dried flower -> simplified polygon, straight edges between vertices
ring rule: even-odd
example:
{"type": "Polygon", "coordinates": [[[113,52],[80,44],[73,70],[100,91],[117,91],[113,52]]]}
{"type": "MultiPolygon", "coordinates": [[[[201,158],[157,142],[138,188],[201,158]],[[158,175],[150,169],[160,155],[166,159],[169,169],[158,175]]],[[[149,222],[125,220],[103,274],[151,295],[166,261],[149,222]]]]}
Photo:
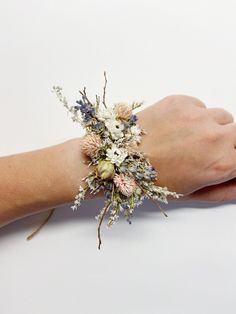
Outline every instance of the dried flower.
{"type": "Polygon", "coordinates": [[[127,176],[123,174],[116,174],[113,179],[115,184],[122,194],[128,197],[130,197],[133,193],[137,187],[136,183],[135,182],[134,178],[127,176]]]}
{"type": "Polygon", "coordinates": [[[129,141],[125,146],[126,149],[128,154],[132,154],[137,152],[138,151],[138,147],[137,143],[133,142],[130,143],[129,141]]]}
{"type": "Polygon", "coordinates": [[[77,209],[84,198],[87,191],[94,194],[103,189],[106,200],[104,209],[103,207],[98,215],[99,223],[98,228],[99,250],[101,245],[101,237],[100,233],[101,225],[105,216],[109,212],[108,226],[112,225],[122,213],[129,223],[135,208],[141,204],[145,198],[151,198],[154,202],[158,201],[167,203],[167,197],[179,198],[182,194],[178,194],[170,191],[165,187],[156,186],[155,182],[158,178],[157,170],[151,165],[145,153],[139,150],[138,146],[141,141],[141,137],[147,133],[137,125],[138,116],[131,112],[143,104],[140,102],[134,102],[130,105],[126,103],[121,102],[111,106],[106,103],[106,84],[107,86],[106,72],[104,72],[105,81],[102,98],[96,94],[96,102],[90,101],[87,96],[85,87],[80,93],[83,99],[78,100],[76,106],[69,106],[67,99],[62,94],[62,88],[57,86],[53,87],[53,90],[60,101],[71,114],[73,122],[79,122],[87,133],[82,142],[82,151],[91,158],[89,166],[93,166],[92,172],[83,179],[85,186],[80,188],[79,192],[76,196],[72,208],[73,210],[77,209]]]}
{"type": "Polygon", "coordinates": [[[106,122],[104,121],[111,119],[115,119],[115,115],[114,111],[111,110],[111,108],[107,108],[103,106],[105,105],[100,105],[98,108],[97,115],[97,119],[100,121],[106,122]]]}
{"type": "Polygon", "coordinates": [[[85,198],[85,193],[86,195],[87,188],[84,188],[81,186],[80,185],[79,192],[75,197],[74,205],[72,206],[71,207],[72,210],[76,210],[78,209],[80,205],[82,200],[85,198]]]}
{"type": "Polygon", "coordinates": [[[84,96],[82,96],[82,99],[76,101],[77,105],[78,106],[74,106],[75,111],[76,110],[80,110],[81,114],[83,118],[84,122],[87,122],[94,118],[95,114],[95,109],[92,104],[93,103],[88,102],[87,98],[84,96]]]}
{"type": "Polygon", "coordinates": [[[114,106],[114,111],[117,117],[118,118],[122,120],[129,120],[132,114],[132,110],[131,106],[130,106],[126,103],[119,103],[114,106]]]}
{"type": "Polygon", "coordinates": [[[118,166],[122,163],[127,156],[128,155],[126,150],[121,148],[119,148],[114,144],[112,144],[111,148],[107,149],[106,155],[108,159],[109,160],[113,163],[117,165],[118,166]]]}
{"type": "Polygon", "coordinates": [[[97,154],[100,149],[101,145],[101,141],[100,136],[94,133],[90,133],[85,136],[82,142],[82,150],[86,155],[91,157],[97,154]]]}
{"type": "Polygon", "coordinates": [[[113,139],[118,139],[123,137],[124,133],[123,134],[124,127],[123,123],[120,121],[114,118],[110,118],[112,119],[107,119],[105,122],[105,124],[113,139]]]}
{"type": "Polygon", "coordinates": [[[100,160],[97,165],[96,170],[97,176],[101,178],[102,180],[109,179],[113,178],[115,173],[115,169],[113,163],[107,160],[100,160]]]}

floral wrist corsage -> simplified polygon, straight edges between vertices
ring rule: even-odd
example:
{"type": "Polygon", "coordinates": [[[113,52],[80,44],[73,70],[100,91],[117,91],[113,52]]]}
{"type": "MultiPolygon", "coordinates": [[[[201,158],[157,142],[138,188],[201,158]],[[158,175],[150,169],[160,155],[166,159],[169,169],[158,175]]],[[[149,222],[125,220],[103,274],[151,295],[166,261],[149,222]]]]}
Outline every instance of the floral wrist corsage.
{"type": "Polygon", "coordinates": [[[91,172],[84,178],[71,208],[76,211],[88,191],[95,194],[103,189],[105,197],[105,205],[96,217],[99,221],[98,229],[99,249],[101,245],[101,240],[100,229],[105,215],[109,213],[108,226],[111,226],[122,213],[130,224],[135,207],[141,204],[145,198],[150,198],[161,208],[157,201],[168,203],[167,199],[168,195],[177,198],[182,195],[168,190],[167,187],[161,187],[154,184],[158,177],[157,171],[150,163],[144,152],[138,151],[138,146],[141,141],[142,135],[147,134],[137,125],[137,116],[132,112],[143,104],[135,101],[131,105],[124,103],[118,103],[113,106],[109,106],[106,102],[106,84],[107,86],[106,72],[104,72],[105,83],[103,91],[103,96],[102,101],[96,94],[96,101],[92,102],[88,99],[85,88],[80,93],[82,97],[77,101],[75,106],[69,106],[67,100],[62,94],[62,88],[57,86],[53,86],[53,90],[56,94],[58,98],[72,115],[73,122],[79,122],[86,131],[82,141],[82,151],[89,157],[90,161],[88,165],[92,168],[91,172]]]}

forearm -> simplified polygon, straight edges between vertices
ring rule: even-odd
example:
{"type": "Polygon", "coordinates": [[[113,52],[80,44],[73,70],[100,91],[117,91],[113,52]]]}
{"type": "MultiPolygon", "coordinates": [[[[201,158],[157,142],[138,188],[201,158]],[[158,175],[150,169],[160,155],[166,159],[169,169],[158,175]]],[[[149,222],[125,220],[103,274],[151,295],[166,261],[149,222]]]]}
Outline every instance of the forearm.
{"type": "Polygon", "coordinates": [[[73,139],[57,145],[29,152],[3,157],[0,158],[0,226],[4,225],[21,217],[71,202],[76,194],[83,177],[88,174],[88,167],[84,164],[85,158],[81,151],[80,147],[81,139],[73,139]]]}

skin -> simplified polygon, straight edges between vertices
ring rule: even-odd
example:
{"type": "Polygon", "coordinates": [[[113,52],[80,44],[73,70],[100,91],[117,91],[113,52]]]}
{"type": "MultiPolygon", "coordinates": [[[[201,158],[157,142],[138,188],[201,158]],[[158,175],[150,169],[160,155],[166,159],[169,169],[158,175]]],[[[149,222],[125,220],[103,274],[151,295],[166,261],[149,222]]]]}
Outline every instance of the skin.
{"type": "MultiPolygon", "coordinates": [[[[197,200],[209,202],[221,202],[235,200],[236,196],[236,186],[235,182],[236,172],[236,126],[232,114],[221,108],[207,108],[205,104],[196,98],[182,95],[169,96],[141,111],[137,114],[139,126],[147,132],[143,137],[139,149],[145,152],[151,163],[158,171],[159,177],[155,184],[162,186],[167,186],[169,190],[184,194],[179,200],[184,201],[197,200]]],[[[1,193],[0,202],[0,227],[15,220],[28,215],[72,202],[82,180],[90,171],[86,164],[87,158],[81,151],[81,138],[76,138],[53,146],[33,151],[0,158],[0,189],[1,193]]]]}
{"type": "Polygon", "coordinates": [[[81,144],[81,139],[73,139],[50,147],[28,152],[0,158],[0,189],[1,193],[0,202],[0,227],[19,218],[68,203],[72,201],[78,192],[78,188],[81,182],[82,178],[88,174],[88,168],[83,162],[87,160],[80,148],[81,144]]]}
{"type": "Polygon", "coordinates": [[[234,179],[236,175],[236,126],[232,114],[221,108],[207,108],[205,104],[196,98],[187,96],[177,95],[173,95],[165,98],[144,110],[138,114],[140,126],[146,131],[148,135],[144,136],[141,144],[140,149],[146,152],[152,164],[159,171],[159,177],[157,184],[161,186],[166,186],[171,190],[182,193],[186,196],[180,200],[190,200],[195,199],[203,201],[215,202],[235,200],[236,194],[236,185],[234,179]]]}

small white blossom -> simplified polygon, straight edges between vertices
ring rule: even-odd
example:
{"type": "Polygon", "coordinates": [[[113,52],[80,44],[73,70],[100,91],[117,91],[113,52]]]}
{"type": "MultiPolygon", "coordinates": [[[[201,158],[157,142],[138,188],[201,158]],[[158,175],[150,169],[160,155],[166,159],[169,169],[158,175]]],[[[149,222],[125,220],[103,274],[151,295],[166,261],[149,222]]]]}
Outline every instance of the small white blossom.
{"type": "Polygon", "coordinates": [[[105,121],[105,124],[111,135],[113,139],[118,139],[123,137],[124,136],[123,129],[124,131],[124,126],[122,122],[113,118],[105,121]]]}
{"type": "Polygon", "coordinates": [[[107,145],[111,145],[113,143],[111,139],[109,137],[105,137],[107,138],[104,138],[102,144],[103,146],[107,145]]]}
{"type": "Polygon", "coordinates": [[[131,133],[131,134],[136,135],[140,135],[141,134],[141,130],[137,125],[133,125],[133,127],[132,125],[130,129],[131,133]]]}
{"type": "Polygon", "coordinates": [[[128,154],[126,150],[124,149],[118,148],[114,143],[111,148],[107,149],[106,155],[108,160],[110,160],[110,161],[118,166],[122,163],[127,156],[128,154]]]}
{"type": "Polygon", "coordinates": [[[115,119],[116,117],[115,113],[114,112],[111,108],[107,108],[103,106],[105,105],[101,105],[98,107],[97,116],[98,120],[103,121],[105,122],[106,120],[115,119]]]}
{"type": "Polygon", "coordinates": [[[69,106],[67,99],[63,96],[62,91],[63,90],[62,87],[58,86],[53,86],[52,91],[53,93],[54,91],[56,95],[60,102],[62,102],[64,106],[72,115],[71,120],[72,118],[73,122],[77,122],[84,126],[84,124],[81,115],[80,111],[76,110],[75,110],[74,106],[69,106]]]}
{"type": "Polygon", "coordinates": [[[73,205],[71,207],[72,210],[74,210],[78,209],[81,203],[81,202],[85,197],[86,191],[88,190],[84,189],[81,185],[79,188],[79,193],[76,195],[75,196],[73,205]]]}
{"type": "Polygon", "coordinates": [[[136,125],[135,125],[130,128],[130,132],[132,136],[132,140],[135,142],[140,142],[141,140],[141,129],[136,125]]]}

